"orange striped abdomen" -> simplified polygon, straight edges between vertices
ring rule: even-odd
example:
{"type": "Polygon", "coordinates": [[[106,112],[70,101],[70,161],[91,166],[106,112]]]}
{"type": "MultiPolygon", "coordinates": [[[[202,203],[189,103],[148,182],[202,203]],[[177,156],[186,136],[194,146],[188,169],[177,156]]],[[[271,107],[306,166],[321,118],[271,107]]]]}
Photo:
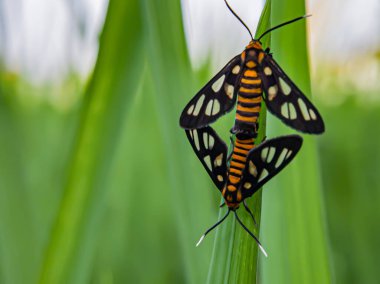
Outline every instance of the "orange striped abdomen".
{"type": "Polygon", "coordinates": [[[257,132],[258,128],[258,123],[259,113],[261,108],[262,94],[262,83],[255,69],[248,68],[243,72],[243,76],[240,80],[240,86],[238,90],[238,96],[237,109],[235,119],[235,124],[233,130],[234,133],[251,133],[257,132]]]}
{"type": "Polygon", "coordinates": [[[229,207],[236,208],[242,200],[242,194],[239,188],[242,175],[245,166],[248,153],[254,146],[255,138],[242,134],[237,134],[232,155],[228,172],[228,178],[226,186],[223,190],[222,194],[226,202],[229,207]]]}

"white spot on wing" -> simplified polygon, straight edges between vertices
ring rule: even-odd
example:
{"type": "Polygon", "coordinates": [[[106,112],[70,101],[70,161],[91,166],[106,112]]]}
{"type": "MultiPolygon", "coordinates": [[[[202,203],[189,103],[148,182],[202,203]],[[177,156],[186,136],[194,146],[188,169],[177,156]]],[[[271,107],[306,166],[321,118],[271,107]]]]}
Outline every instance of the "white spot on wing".
{"type": "Polygon", "coordinates": [[[312,110],[314,109],[309,109],[310,115],[313,120],[316,120],[317,118],[317,117],[314,111],[312,110]]]}
{"type": "Polygon", "coordinates": [[[217,167],[221,166],[222,164],[223,157],[223,153],[222,153],[216,157],[214,161],[214,166],[217,167]]]}
{"type": "Polygon", "coordinates": [[[260,175],[258,182],[259,180],[259,182],[266,178],[268,175],[268,171],[265,169],[264,168],[260,175]]]}
{"type": "Polygon", "coordinates": [[[232,73],[236,75],[238,74],[240,70],[240,66],[238,65],[234,66],[234,68],[232,69],[232,73]]]}
{"type": "Polygon", "coordinates": [[[219,113],[220,109],[220,104],[218,100],[216,99],[215,98],[214,103],[212,111],[212,115],[217,115],[215,114],[219,113]]]}
{"type": "Polygon", "coordinates": [[[223,176],[219,175],[217,177],[218,181],[223,182],[224,178],[223,180],[223,176]]]}
{"type": "Polygon", "coordinates": [[[310,116],[305,103],[301,98],[298,98],[298,104],[301,110],[301,112],[305,120],[308,121],[310,120],[310,116]]]}
{"type": "Polygon", "coordinates": [[[208,139],[208,135],[205,131],[203,134],[203,141],[206,149],[210,148],[209,147],[208,139]]]}
{"type": "Polygon", "coordinates": [[[212,171],[211,160],[209,155],[208,155],[204,157],[204,160],[206,164],[210,171],[212,171]]]}
{"type": "Polygon", "coordinates": [[[276,168],[279,168],[282,164],[285,159],[286,156],[288,152],[288,149],[286,148],[284,148],[281,153],[277,160],[276,164],[275,165],[276,168]]]}
{"type": "Polygon", "coordinates": [[[198,138],[198,134],[197,130],[193,130],[193,140],[197,150],[199,151],[200,150],[200,146],[198,138]]]}
{"type": "Polygon", "coordinates": [[[262,161],[263,161],[265,162],[267,158],[269,149],[267,148],[269,147],[267,147],[263,149],[261,153],[261,155],[262,161]]]}
{"type": "Polygon", "coordinates": [[[286,159],[287,159],[291,156],[292,152],[293,151],[289,150],[285,158],[286,159]]]}
{"type": "Polygon", "coordinates": [[[281,107],[281,112],[282,116],[283,116],[288,119],[289,119],[289,114],[288,107],[287,103],[283,103],[283,105],[281,107]]]}
{"type": "Polygon", "coordinates": [[[219,92],[222,86],[225,79],[225,75],[223,75],[212,84],[212,89],[215,93],[219,92]]]}
{"type": "Polygon", "coordinates": [[[225,90],[226,93],[230,100],[231,99],[233,98],[234,88],[232,85],[226,83],[224,86],[225,90]]]}
{"type": "Polygon", "coordinates": [[[192,105],[188,108],[187,113],[189,115],[191,115],[194,109],[194,104],[192,105]]]}
{"type": "Polygon", "coordinates": [[[207,105],[205,112],[206,115],[208,116],[212,115],[211,114],[213,103],[214,100],[210,100],[207,105]]]}
{"type": "Polygon", "coordinates": [[[193,116],[197,116],[198,115],[201,108],[203,104],[204,98],[205,100],[205,96],[203,93],[200,98],[198,100],[196,104],[195,109],[193,113],[193,116]]]}
{"type": "Polygon", "coordinates": [[[278,88],[275,84],[274,86],[269,87],[268,90],[268,97],[269,101],[271,101],[275,98],[277,94],[278,88]]]}
{"type": "Polygon", "coordinates": [[[285,95],[289,95],[291,92],[291,88],[280,76],[279,80],[280,84],[282,90],[285,95]]]}
{"type": "Polygon", "coordinates": [[[252,161],[249,161],[249,173],[255,177],[257,177],[257,169],[255,165],[254,165],[252,161]]]}
{"type": "Polygon", "coordinates": [[[272,75],[272,71],[270,67],[265,67],[264,70],[265,75],[269,76],[272,75]]]}
{"type": "Polygon", "coordinates": [[[209,148],[211,151],[214,145],[215,140],[213,136],[210,135],[209,138],[209,148]]]}
{"type": "Polygon", "coordinates": [[[289,102],[288,105],[289,109],[290,119],[292,119],[292,120],[297,118],[297,113],[295,108],[293,104],[294,103],[289,102]]]}
{"type": "Polygon", "coordinates": [[[252,187],[252,184],[248,182],[245,182],[247,183],[243,183],[245,184],[243,185],[245,189],[248,189],[252,187]]]}
{"type": "Polygon", "coordinates": [[[271,148],[270,146],[269,151],[267,158],[267,163],[270,163],[272,160],[276,152],[276,148],[272,147],[271,148]]]}

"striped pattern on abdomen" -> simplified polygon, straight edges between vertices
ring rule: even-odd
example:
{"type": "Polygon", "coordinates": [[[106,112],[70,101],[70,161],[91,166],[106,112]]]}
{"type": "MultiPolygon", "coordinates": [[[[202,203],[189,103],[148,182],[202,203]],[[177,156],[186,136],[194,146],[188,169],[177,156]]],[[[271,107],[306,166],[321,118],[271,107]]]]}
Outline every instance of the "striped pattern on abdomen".
{"type": "Polygon", "coordinates": [[[242,193],[239,188],[240,182],[242,178],[243,171],[245,167],[248,154],[250,150],[254,148],[255,138],[246,135],[238,134],[237,133],[236,137],[229,167],[228,172],[228,178],[227,183],[222,193],[227,203],[240,203],[242,200],[242,193]]]}
{"type": "Polygon", "coordinates": [[[251,129],[253,131],[257,131],[256,127],[258,120],[261,107],[262,95],[261,80],[258,76],[257,72],[253,69],[248,69],[244,71],[243,76],[240,83],[240,87],[238,91],[238,95],[237,108],[235,120],[235,125],[238,129],[240,124],[244,130],[251,129]]]}

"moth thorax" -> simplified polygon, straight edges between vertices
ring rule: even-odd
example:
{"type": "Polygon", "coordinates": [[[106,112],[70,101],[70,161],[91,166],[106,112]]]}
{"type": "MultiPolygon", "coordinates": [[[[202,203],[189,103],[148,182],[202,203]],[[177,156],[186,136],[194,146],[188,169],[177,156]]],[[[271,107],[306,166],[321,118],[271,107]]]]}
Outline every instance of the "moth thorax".
{"type": "Polygon", "coordinates": [[[258,62],[259,64],[261,60],[260,59],[261,55],[263,52],[264,51],[260,50],[254,48],[250,48],[245,51],[246,54],[245,59],[245,63],[246,67],[251,68],[251,69],[257,66],[258,62]]]}

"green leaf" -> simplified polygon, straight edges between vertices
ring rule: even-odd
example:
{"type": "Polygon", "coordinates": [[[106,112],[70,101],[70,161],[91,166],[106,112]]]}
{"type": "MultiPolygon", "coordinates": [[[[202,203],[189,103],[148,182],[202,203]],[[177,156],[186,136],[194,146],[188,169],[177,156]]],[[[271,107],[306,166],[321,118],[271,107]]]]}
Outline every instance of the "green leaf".
{"type": "Polygon", "coordinates": [[[179,127],[179,117],[183,108],[196,92],[195,79],[195,74],[191,69],[183,31],[180,1],[176,0],[166,0],[158,1],[144,0],[144,16],[146,20],[147,50],[147,67],[152,77],[155,100],[157,106],[159,126],[164,138],[164,146],[162,150],[164,154],[162,165],[166,171],[167,184],[165,189],[169,190],[171,196],[167,203],[176,221],[176,233],[179,237],[181,252],[181,258],[185,265],[185,273],[190,283],[204,283],[211,247],[211,243],[199,248],[195,248],[196,241],[200,233],[199,229],[207,226],[207,221],[212,213],[211,194],[216,191],[211,185],[209,178],[194,154],[186,138],[184,130],[179,127]]]}
{"type": "MultiPolygon", "coordinates": [[[[304,137],[304,141],[302,149],[292,164],[268,184],[264,197],[265,206],[263,212],[262,241],[267,246],[270,257],[262,260],[263,274],[263,283],[331,283],[331,277],[328,256],[328,245],[327,241],[321,191],[320,171],[318,167],[318,154],[316,148],[315,138],[309,135],[304,137]]],[[[272,47],[273,57],[305,94],[310,95],[310,81],[307,44],[306,21],[300,21],[272,32],[272,47]]],[[[288,1],[272,0],[272,26],[305,14],[305,4],[303,0],[292,0],[288,1]]],[[[270,136],[277,136],[281,133],[289,133],[290,129],[284,126],[274,118],[268,121],[270,136]]]]}
{"type": "Polygon", "coordinates": [[[97,239],[96,237],[105,203],[107,189],[106,182],[114,156],[114,151],[117,145],[122,119],[128,110],[137,87],[143,66],[140,61],[141,53],[142,34],[141,13],[138,1],[110,1],[107,17],[100,43],[99,55],[93,76],[88,88],[83,107],[81,121],[77,134],[76,141],[68,169],[67,179],[61,203],[44,260],[40,279],[40,283],[85,283],[97,239]]]}

